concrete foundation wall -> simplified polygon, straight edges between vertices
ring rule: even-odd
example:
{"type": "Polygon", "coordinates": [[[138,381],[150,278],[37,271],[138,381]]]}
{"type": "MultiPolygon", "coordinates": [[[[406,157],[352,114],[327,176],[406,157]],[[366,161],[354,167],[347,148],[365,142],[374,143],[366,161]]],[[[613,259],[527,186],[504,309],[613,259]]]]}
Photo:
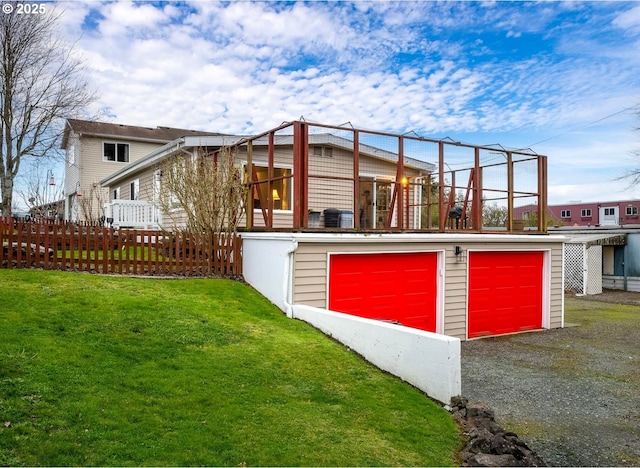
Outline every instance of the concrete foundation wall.
{"type": "Polygon", "coordinates": [[[400,378],[425,392],[428,396],[445,404],[449,404],[452,397],[461,394],[461,347],[459,339],[383,322],[358,317],[303,305],[293,305],[293,318],[303,320],[352,349],[374,365],[400,378]]]}
{"type": "Polygon", "coordinates": [[[253,238],[249,236],[243,236],[243,275],[246,281],[283,311],[290,315],[288,295],[291,282],[290,274],[292,266],[290,264],[290,252],[296,247],[290,236],[283,239],[274,235],[268,238],[253,238]]]}

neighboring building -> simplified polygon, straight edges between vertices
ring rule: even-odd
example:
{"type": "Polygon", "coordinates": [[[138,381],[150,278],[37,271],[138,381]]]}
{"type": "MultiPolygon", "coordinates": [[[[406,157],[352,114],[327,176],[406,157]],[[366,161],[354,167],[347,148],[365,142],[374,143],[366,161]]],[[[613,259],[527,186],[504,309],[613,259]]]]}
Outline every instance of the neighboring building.
{"type": "Polygon", "coordinates": [[[186,135],[214,135],[211,133],[165,127],[152,128],[72,119],[67,119],[61,147],[66,153],[64,199],[65,197],[64,219],[74,221],[95,221],[102,215],[102,204],[108,200],[108,194],[99,184],[100,180],[128,165],[135,162],[152,151],[170,141],[186,135]]]}
{"type": "Polygon", "coordinates": [[[57,200],[52,202],[36,206],[30,208],[29,213],[32,219],[45,219],[54,221],[63,220],[64,218],[64,214],[65,200],[57,200]]]}
{"type": "Polygon", "coordinates": [[[550,228],[550,232],[565,236],[569,239],[565,246],[565,289],[573,291],[579,294],[598,294],[603,289],[617,289],[640,292],[640,227],[593,226],[589,228],[565,226],[567,227],[550,228]]]}
{"type": "MultiPolygon", "coordinates": [[[[605,202],[599,202],[583,203],[579,202],[557,205],[548,205],[547,217],[553,220],[553,226],[615,226],[640,225],[640,199],[605,202]]],[[[527,205],[514,208],[514,218],[519,219],[531,219],[532,215],[537,212],[537,205],[527,205]]]]}

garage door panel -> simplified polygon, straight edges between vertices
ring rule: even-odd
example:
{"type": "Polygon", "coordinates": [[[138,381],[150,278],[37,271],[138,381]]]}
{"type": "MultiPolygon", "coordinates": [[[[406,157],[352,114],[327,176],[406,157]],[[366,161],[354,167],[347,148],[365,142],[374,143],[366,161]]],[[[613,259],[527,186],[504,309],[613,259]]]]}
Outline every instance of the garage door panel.
{"type": "Polygon", "coordinates": [[[431,331],[435,331],[436,325],[437,269],[437,252],[410,252],[400,253],[336,254],[329,257],[329,270],[328,305],[330,309],[363,317],[400,323],[404,325],[431,331]]]}
{"type": "Polygon", "coordinates": [[[544,252],[506,252],[469,252],[468,335],[471,338],[482,336],[495,335],[542,328],[543,265],[544,261],[544,252]]]}

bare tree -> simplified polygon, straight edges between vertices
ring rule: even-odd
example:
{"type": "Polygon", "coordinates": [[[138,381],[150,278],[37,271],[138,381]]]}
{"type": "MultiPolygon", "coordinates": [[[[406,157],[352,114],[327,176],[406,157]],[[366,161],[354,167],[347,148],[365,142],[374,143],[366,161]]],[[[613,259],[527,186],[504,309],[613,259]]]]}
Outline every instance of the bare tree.
{"type": "Polygon", "coordinates": [[[88,192],[77,194],[77,202],[83,216],[84,221],[92,225],[96,225],[104,221],[104,205],[107,200],[107,195],[98,182],[93,182],[89,188],[88,192]]]}
{"type": "Polygon", "coordinates": [[[21,175],[22,181],[22,189],[18,189],[16,192],[22,199],[23,204],[28,207],[31,215],[37,218],[53,218],[59,214],[59,206],[64,207],[64,184],[60,181],[56,181],[52,170],[45,164],[39,164],[45,160],[40,159],[31,164],[26,174],[21,175]]]}
{"type": "Polygon", "coordinates": [[[235,164],[233,154],[224,149],[216,153],[210,153],[200,148],[193,157],[181,154],[167,160],[161,168],[160,204],[163,212],[173,219],[175,225],[183,224],[187,231],[199,234],[235,234],[243,213],[246,190],[240,168],[235,164]]]}
{"type": "Polygon", "coordinates": [[[42,4],[39,14],[20,14],[3,12],[0,16],[0,45],[2,49],[0,60],[0,133],[1,145],[0,188],[3,215],[10,215],[13,198],[14,184],[22,159],[44,157],[57,154],[59,138],[63,129],[64,119],[78,113],[94,100],[94,95],[88,91],[88,85],[81,77],[82,63],[74,57],[73,50],[57,38],[56,24],[60,15],[53,10],[53,3],[42,4]]]}
{"type": "MultiPolygon", "coordinates": [[[[640,149],[632,151],[632,155],[639,161],[639,165],[634,168],[629,170],[625,172],[625,174],[619,177],[618,180],[622,180],[624,179],[629,181],[629,188],[639,186],[640,184],[640,149]]],[[[640,131],[640,126],[635,130],[640,131]]],[[[640,112],[636,115],[640,118],[640,112]]]]}

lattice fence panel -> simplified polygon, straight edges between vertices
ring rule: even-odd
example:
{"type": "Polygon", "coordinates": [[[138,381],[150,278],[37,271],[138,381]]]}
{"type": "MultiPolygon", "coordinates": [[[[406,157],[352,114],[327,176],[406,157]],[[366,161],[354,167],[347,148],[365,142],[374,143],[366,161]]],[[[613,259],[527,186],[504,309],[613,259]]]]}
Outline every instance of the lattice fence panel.
{"type": "Polygon", "coordinates": [[[602,245],[593,245],[588,248],[586,254],[587,262],[587,269],[586,294],[598,294],[602,293],[602,245]]]}
{"type": "Polygon", "coordinates": [[[564,287],[565,291],[572,291],[578,294],[584,294],[584,266],[585,246],[581,243],[567,243],[565,246],[565,268],[564,287]]]}

